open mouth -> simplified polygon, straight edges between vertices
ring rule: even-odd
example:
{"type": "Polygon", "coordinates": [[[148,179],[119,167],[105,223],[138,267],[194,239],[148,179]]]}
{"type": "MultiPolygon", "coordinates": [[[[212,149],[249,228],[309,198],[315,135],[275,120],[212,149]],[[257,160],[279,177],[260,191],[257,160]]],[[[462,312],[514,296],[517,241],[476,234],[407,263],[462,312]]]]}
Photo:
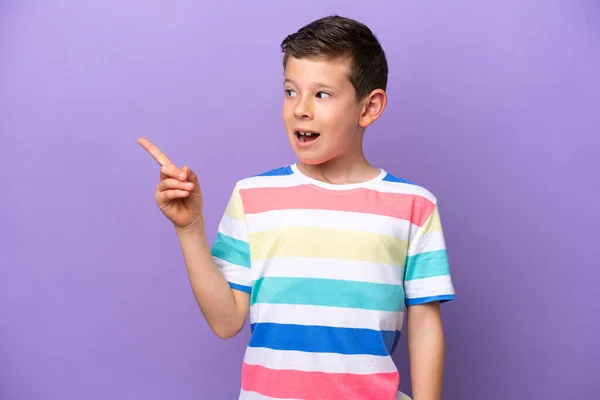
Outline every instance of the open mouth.
{"type": "Polygon", "coordinates": [[[296,135],[298,138],[300,142],[308,142],[316,140],[320,135],[319,133],[308,131],[296,131],[296,135]]]}

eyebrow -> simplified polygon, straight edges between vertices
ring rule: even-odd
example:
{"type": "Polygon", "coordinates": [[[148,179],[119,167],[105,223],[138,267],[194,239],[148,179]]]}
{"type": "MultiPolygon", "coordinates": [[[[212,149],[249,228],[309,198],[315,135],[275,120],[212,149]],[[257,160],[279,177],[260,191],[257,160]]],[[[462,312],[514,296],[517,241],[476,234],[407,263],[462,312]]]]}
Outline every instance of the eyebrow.
{"type": "MultiPolygon", "coordinates": [[[[315,82],[315,86],[323,87],[333,89],[331,90],[338,91],[339,89],[337,87],[330,84],[326,84],[321,82],[315,82]]],[[[284,80],[284,84],[286,83],[290,83],[294,85],[297,84],[291,79],[287,78],[284,80]]]]}

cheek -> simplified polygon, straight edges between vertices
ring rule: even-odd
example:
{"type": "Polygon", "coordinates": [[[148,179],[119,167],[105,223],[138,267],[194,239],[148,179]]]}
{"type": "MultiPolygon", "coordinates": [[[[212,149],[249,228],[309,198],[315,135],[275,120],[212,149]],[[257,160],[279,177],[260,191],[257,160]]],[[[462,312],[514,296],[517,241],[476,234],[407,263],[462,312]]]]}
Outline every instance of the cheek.
{"type": "Polygon", "coordinates": [[[290,119],[294,117],[294,106],[292,102],[288,100],[286,100],[283,105],[282,110],[282,114],[285,120],[286,119],[290,119]]]}
{"type": "Polygon", "coordinates": [[[344,111],[340,112],[336,110],[336,112],[331,113],[328,118],[330,129],[334,130],[337,134],[334,136],[339,137],[346,137],[350,135],[355,131],[357,120],[355,120],[353,110],[344,111]]]}

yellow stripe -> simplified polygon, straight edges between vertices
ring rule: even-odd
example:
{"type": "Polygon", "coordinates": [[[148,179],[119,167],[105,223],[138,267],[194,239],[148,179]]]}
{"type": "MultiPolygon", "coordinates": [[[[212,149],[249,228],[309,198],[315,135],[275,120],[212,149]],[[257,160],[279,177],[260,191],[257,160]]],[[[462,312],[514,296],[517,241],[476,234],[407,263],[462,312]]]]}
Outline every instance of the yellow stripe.
{"type": "Polygon", "coordinates": [[[342,230],[313,227],[287,227],[264,232],[251,233],[249,237],[251,257],[253,261],[278,257],[301,257],[350,260],[370,262],[381,264],[394,265],[403,267],[405,263],[407,250],[407,241],[375,233],[355,230],[342,230]]]}
{"type": "Polygon", "coordinates": [[[244,221],[245,217],[242,200],[239,192],[237,188],[233,191],[225,211],[225,214],[231,218],[238,220],[244,221]]]}
{"type": "Polygon", "coordinates": [[[437,206],[436,206],[433,211],[431,215],[422,228],[422,234],[438,231],[442,230],[442,228],[440,216],[439,211],[437,206]]]}

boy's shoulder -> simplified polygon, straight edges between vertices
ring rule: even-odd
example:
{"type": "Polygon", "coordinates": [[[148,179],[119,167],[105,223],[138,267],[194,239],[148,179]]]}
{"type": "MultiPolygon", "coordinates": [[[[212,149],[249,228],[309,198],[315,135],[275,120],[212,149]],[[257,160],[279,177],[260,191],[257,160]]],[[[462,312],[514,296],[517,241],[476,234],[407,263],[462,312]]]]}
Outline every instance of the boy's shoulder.
{"type": "Polygon", "coordinates": [[[437,203],[437,197],[429,188],[420,184],[389,172],[386,173],[381,182],[382,190],[388,191],[393,193],[404,194],[415,197],[426,199],[435,204],[437,203]]]}
{"type": "MultiPolygon", "coordinates": [[[[411,180],[407,179],[383,169],[381,169],[382,173],[380,177],[369,182],[364,185],[365,188],[394,195],[405,195],[425,199],[433,203],[437,203],[437,197],[426,187],[411,180]]],[[[302,177],[297,175],[294,170],[294,164],[280,166],[252,175],[239,179],[235,185],[238,190],[259,188],[280,187],[293,186],[305,182],[302,177]]]]}
{"type": "Polygon", "coordinates": [[[294,178],[294,172],[291,164],[270,169],[256,174],[247,176],[237,180],[235,185],[238,190],[243,189],[266,187],[280,186],[284,184],[284,182],[289,181],[294,178]]]}

